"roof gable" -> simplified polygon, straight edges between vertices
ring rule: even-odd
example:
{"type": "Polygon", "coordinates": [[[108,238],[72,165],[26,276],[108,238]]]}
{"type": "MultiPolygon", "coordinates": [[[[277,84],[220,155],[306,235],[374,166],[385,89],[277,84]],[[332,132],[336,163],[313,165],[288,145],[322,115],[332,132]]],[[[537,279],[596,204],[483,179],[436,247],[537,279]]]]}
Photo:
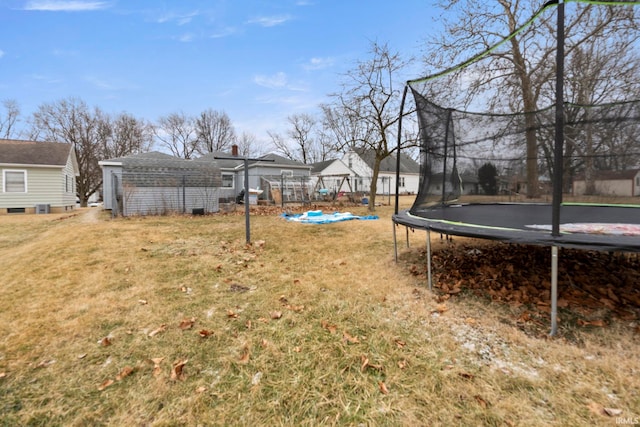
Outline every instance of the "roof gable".
{"type": "MultiPolygon", "coordinates": [[[[400,173],[411,173],[420,174],[420,168],[419,164],[407,155],[400,153],[400,173]]],[[[370,149],[362,148],[357,148],[352,150],[372,169],[373,169],[375,162],[375,151],[370,149]]],[[[380,164],[380,172],[396,172],[397,157],[393,154],[391,154],[383,159],[380,164]]]]}
{"type": "Polygon", "coordinates": [[[66,165],[72,150],[72,145],[67,143],[42,142],[2,139],[0,139],[0,164],[32,165],[35,166],[56,166],[63,167],[66,165]]]}

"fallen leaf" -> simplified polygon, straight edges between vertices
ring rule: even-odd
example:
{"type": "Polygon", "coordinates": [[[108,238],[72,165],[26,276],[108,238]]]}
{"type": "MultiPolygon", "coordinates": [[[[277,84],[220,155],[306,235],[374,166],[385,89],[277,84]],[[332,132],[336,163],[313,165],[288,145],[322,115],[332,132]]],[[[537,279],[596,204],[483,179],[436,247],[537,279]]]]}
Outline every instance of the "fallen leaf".
{"type": "Polygon", "coordinates": [[[245,323],[245,327],[248,329],[251,329],[252,328],[252,324],[251,320],[247,320],[245,323]]]}
{"type": "Polygon", "coordinates": [[[397,347],[400,348],[404,348],[406,346],[406,342],[403,341],[399,339],[395,339],[394,341],[397,347]]]}
{"type": "Polygon", "coordinates": [[[301,281],[298,279],[294,279],[293,281],[294,285],[298,285],[301,284],[301,281]]]}
{"type": "Polygon", "coordinates": [[[87,355],[87,353],[82,353],[84,354],[80,354],[76,357],[79,359],[84,359],[87,355]]]}
{"type": "Polygon", "coordinates": [[[369,359],[365,356],[361,356],[361,371],[364,371],[368,365],[369,363],[369,359]]]}
{"type": "Polygon", "coordinates": [[[475,395],[474,397],[478,403],[481,407],[486,409],[488,406],[488,404],[486,400],[484,399],[479,395],[475,395]]]}
{"type": "Polygon", "coordinates": [[[203,338],[208,338],[211,334],[212,336],[214,332],[209,330],[203,329],[199,331],[199,335],[203,338]]]}
{"type": "Polygon", "coordinates": [[[300,353],[301,351],[301,347],[299,346],[297,346],[293,348],[293,351],[297,353],[300,353]]]}
{"type": "Polygon", "coordinates": [[[150,359],[151,361],[154,365],[153,372],[153,376],[155,377],[161,374],[161,369],[160,364],[164,359],[164,357],[160,358],[154,358],[150,359]]]}
{"type": "Polygon", "coordinates": [[[182,330],[186,330],[190,329],[194,326],[196,319],[197,318],[193,317],[191,318],[186,318],[181,321],[179,325],[179,328],[182,330]]]}
{"type": "Polygon", "coordinates": [[[472,380],[474,379],[474,375],[468,373],[462,372],[457,374],[463,378],[468,380],[472,380]]]}
{"type": "Polygon", "coordinates": [[[106,380],[98,386],[98,390],[101,391],[102,391],[113,384],[114,382],[114,380],[110,379],[108,379],[106,380]]]}
{"type": "Polygon", "coordinates": [[[184,380],[185,376],[184,371],[184,367],[187,363],[189,359],[182,359],[175,362],[174,362],[171,373],[171,379],[176,380],[184,380]]]}
{"type": "Polygon", "coordinates": [[[266,348],[267,347],[269,343],[266,339],[262,339],[261,342],[261,346],[262,348],[266,348]]]}
{"type": "Polygon", "coordinates": [[[303,305],[286,305],[285,309],[286,308],[295,312],[300,312],[304,310],[305,306],[303,305]]]}
{"type": "Polygon", "coordinates": [[[56,363],[56,360],[54,359],[50,359],[48,360],[44,360],[37,364],[36,367],[37,368],[44,368],[56,363]]]}
{"type": "Polygon", "coordinates": [[[162,324],[161,326],[156,329],[152,331],[147,335],[150,337],[152,337],[166,330],[166,324],[162,324]]]}
{"type": "Polygon", "coordinates": [[[272,319],[280,319],[282,316],[282,312],[278,311],[274,311],[270,313],[271,320],[272,319]]]}
{"type": "Polygon", "coordinates": [[[282,294],[279,298],[279,303],[280,301],[283,305],[288,303],[288,302],[287,298],[283,295],[282,294]]]}
{"type": "Polygon", "coordinates": [[[380,393],[381,391],[384,394],[388,394],[389,392],[389,391],[386,386],[384,382],[380,381],[379,384],[380,393]]]}
{"type": "Polygon", "coordinates": [[[407,365],[407,361],[403,359],[403,360],[398,361],[397,364],[398,368],[402,370],[403,369],[405,369],[407,365]]]}
{"type": "Polygon", "coordinates": [[[207,389],[207,387],[203,386],[201,386],[196,389],[196,393],[200,393],[198,394],[204,393],[207,389]]]}
{"type": "Polygon", "coordinates": [[[445,304],[438,304],[435,309],[434,312],[441,314],[445,312],[449,310],[445,304]]]}
{"type": "Polygon", "coordinates": [[[351,336],[348,332],[344,331],[343,334],[343,340],[351,344],[355,344],[359,343],[359,339],[357,337],[351,336]]]}
{"type": "Polygon", "coordinates": [[[248,363],[248,362],[250,358],[250,350],[248,346],[244,346],[241,353],[239,360],[240,363],[244,364],[248,363]]]}
{"type": "Polygon", "coordinates": [[[321,323],[322,328],[326,329],[327,330],[332,334],[334,334],[337,330],[337,326],[333,324],[331,324],[324,320],[322,320],[321,323]]]}
{"type": "Polygon", "coordinates": [[[134,372],[134,369],[133,368],[129,366],[125,366],[116,377],[116,380],[119,381],[130,375],[134,372]]]}
{"type": "Polygon", "coordinates": [[[238,318],[238,314],[234,312],[235,311],[229,309],[228,311],[227,309],[227,317],[230,318],[238,318]]]}
{"type": "Polygon", "coordinates": [[[104,337],[101,341],[100,339],[100,345],[103,346],[110,346],[112,344],[111,339],[107,336],[108,337],[104,337]]]}
{"type": "Polygon", "coordinates": [[[0,379],[6,378],[7,377],[7,373],[5,372],[0,372],[0,379]]]}
{"type": "Polygon", "coordinates": [[[146,305],[148,304],[147,300],[141,299],[140,300],[139,298],[138,303],[142,305],[146,305]]]}

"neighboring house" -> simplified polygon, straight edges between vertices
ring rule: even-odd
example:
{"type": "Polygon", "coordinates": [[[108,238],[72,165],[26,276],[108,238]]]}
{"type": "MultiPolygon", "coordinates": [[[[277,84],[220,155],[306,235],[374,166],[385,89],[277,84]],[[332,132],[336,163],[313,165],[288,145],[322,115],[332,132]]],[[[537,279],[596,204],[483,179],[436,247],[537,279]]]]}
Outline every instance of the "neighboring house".
{"type": "Polygon", "coordinates": [[[354,191],[352,183],[356,177],[355,172],[348,167],[342,160],[338,159],[315,163],[312,166],[311,174],[315,183],[315,191],[324,196],[332,196],[333,199],[338,193],[350,193],[354,191]]]}
{"type": "Polygon", "coordinates": [[[480,194],[481,190],[479,187],[479,183],[478,178],[475,174],[462,172],[461,174],[452,176],[449,173],[446,180],[443,180],[443,173],[438,173],[431,176],[429,182],[424,183],[430,186],[426,194],[439,196],[443,195],[446,197],[454,193],[454,185],[459,187],[456,189],[463,195],[480,194]]]}
{"type": "Polygon", "coordinates": [[[69,211],[75,209],[76,203],[76,179],[79,175],[79,169],[75,153],[71,144],[0,139],[0,176],[2,188],[0,195],[0,214],[13,213],[53,213],[69,211]]]}
{"type": "Polygon", "coordinates": [[[135,215],[153,215],[173,213],[198,213],[217,212],[219,208],[220,188],[222,184],[222,176],[217,164],[206,159],[185,160],[158,152],[151,152],[105,160],[98,162],[103,170],[103,185],[104,209],[109,209],[116,215],[130,216],[135,215]]]}
{"type": "MultiPolygon", "coordinates": [[[[353,184],[353,191],[369,192],[372,178],[375,159],[375,153],[373,150],[357,149],[348,151],[341,160],[356,174],[353,184]]],[[[420,174],[420,165],[415,161],[405,154],[400,154],[400,160],[399,181],[398,192],[401,194],[417,194],[419,188],[420,174]]],[[[381,161],[377,183],[377,194],[395,194],[396,190],[396,174],[397,156],[391,155],[381,161]]]]}
{"type": "MultiPolygon", "coordinates": [[[[640,196],[640,170],[635,169],[631,170],[619,171],[605,170],[595,171],[594,174],[595,193],[598,195],[615,196],[640,196]]],[[[574,195],[578,196],[586,194],[586,183],[584,174],[580,174],[573,179],[572,190],[574,195]]]]}

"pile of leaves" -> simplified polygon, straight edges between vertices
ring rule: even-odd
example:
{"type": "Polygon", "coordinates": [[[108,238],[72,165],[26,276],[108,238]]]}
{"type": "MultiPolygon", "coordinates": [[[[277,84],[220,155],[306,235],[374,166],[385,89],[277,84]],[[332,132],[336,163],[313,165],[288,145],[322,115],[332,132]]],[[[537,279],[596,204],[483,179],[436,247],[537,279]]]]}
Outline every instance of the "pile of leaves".
{"type": "MultiPolygon", "coordinates": [[[[439,294],[438,298],[443,299],[465,292],[488,298],[494,302],[509,304],[517,316],[517,323],[537,322],[546,324],[550,314],[551,272],[551,248],[545,247],[474,241],[459,243],[448,243],[432,252],[433,286],[439,294]]],[[[640,254],[598,252],[572,249],[560,249],[558,268],[558,307],[565,319],[571,319],[579,326],[604,326],[612,319],[635,322],[640,316],[640,254]]],[[[409,265],[411,274],[427,278],[426,249],[416,251],[409,265]]]]}

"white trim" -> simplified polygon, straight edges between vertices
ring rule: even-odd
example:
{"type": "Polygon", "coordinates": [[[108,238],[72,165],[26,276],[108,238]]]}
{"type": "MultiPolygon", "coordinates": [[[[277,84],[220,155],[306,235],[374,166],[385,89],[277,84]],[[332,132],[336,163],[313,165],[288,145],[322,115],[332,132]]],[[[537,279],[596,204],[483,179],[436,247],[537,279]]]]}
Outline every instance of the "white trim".
{"type": "Polygon", "coordinates": [[[28,192],[27,179],[27,170],[13,169],[3,169],[3,193],[16,194],[27,194],[28,192]],[[19,192],[15,191],[11,192],[7,192],[6,187],[7,180],[6,177],[6,173],[9,172],[14,172],[12,173],[20,172],[23,174],[24,180],[24,192],[19,192]]]}

